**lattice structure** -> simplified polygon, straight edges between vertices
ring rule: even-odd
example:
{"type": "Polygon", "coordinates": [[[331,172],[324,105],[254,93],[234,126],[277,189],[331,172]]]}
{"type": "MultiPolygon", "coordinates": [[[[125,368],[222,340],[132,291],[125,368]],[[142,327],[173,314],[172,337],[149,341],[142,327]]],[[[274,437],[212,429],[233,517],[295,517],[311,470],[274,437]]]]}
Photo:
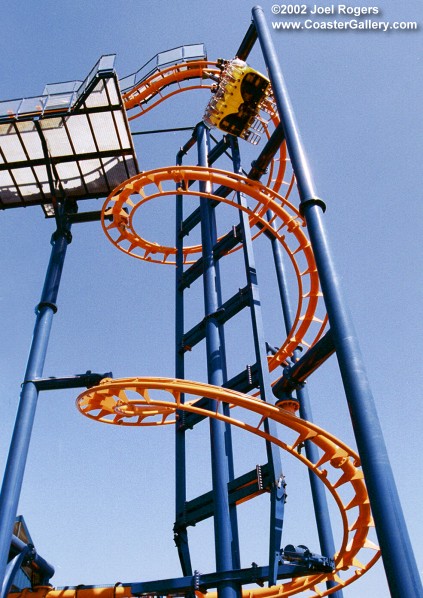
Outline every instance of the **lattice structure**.
{"type": "MultiPolygon", "coordinates": [[[[77,402],[78,409],[86,416],[104,423],[134,426],[175,424],[177,412],[187,412],[218,419],[274,443],[310,468],[322,481],[333,496],[341,514],[343,526],[343,539],[335,558],[335,571],[329,576],[342,586],[347,586],[370,568],[379,556],[378,547],[366,536],[373,525],[368,498],[358,455],[348,447],[330,434],[310,423],[299,418],[283,409],[241,393],[204,384],[177,379],[135,378],[136,379],[103,380],[100,386],[88,390],[80,396],[77,402]],[[269,419],[294,430],[298,435],[290,446],[265,430],[264,422],[269,419]],[[321,449],[321,457],[318,463],[312,463],[296,449],[308,439],[321,449]],[[257,416],[256,424],[247,423],[237,418],[237,407],[244,408],[257,416]],[[345,484],[351,484],[353,494],[347,505],[338,493],[345,484]],[[205,409],[197,400],[203,396],[216,402],[215,410],[205,409]],[[230,416],[225,416],[219,410],[220,403],[228,403],[231,408],[230,416]],[[148,392],[152,390],[162,390],[163,400],[153,399],[148,392]],[[367,549],[367,562],[362,562],[356,557],[362,549],[367,549]],[[342,579],[336,573],[347,569],[350,577],[342,579]],[[349,519],[350,510],[357,507],[358,514],[354,513],[353,519],[349,519]],[[332,470],[323,469],[321,465],[330,466],[332,470]],[[138,395],[136,399],[130,398],[134,393],[138,395]]],[[[319,584],[326,579],[326,575],[309,576],[269,588],[250,589],[246,594],[252,597],[267,597],[288,596],[311,589],[316,597],[329,594],[319,584]]]]}
{"type": "Polygon", "coordinates": [[[118,82],[111,57],[103,57],[85,80],[46,90],[42,97],[0,104],[0,132],[6,140],[0,149],[0,197],[2,209],[38,204],[58,223],[38,314],[0,501],[0,577],[5,598],[23,564],[37,571],[42,586],[30,588],[33,598],[130,598],[134,596],[169,596],[237,598],[317,597],[331,595],[342,598],[342,590],[372,568],[382,552],[393,596],[421,596],[421,588],[390,471],[356,339],[343,302],[322,221],[325,205],[316,193],[262,9],[253,8],[253,21],[232,61],[208,61],[202,43],[159,53],[136,73],[118,82]],[[96,586],[55,589],[47,585],[54,569],[30,545],[12,536],[38,394],[42,390],[85,387],[75,402],[81,414],[97,422],[126,427],[158,427],[171,425],[175,428],[176,498],[174,536],[182,572],[182,577],[115,585],[111,588],[96,586]],[[87,374],[69,378],[42,378],[43,366],[71,225],[88,220],[100,221],[107,239],[119,250],[137,260],[175,267],[175,378],[138,377],[115,379],[109,374],[87,374]],[[212,94],[205,116],[176,156],[176,163],[140,173],[129,125],[175,95],[200,89],[212,94]],[[360,454],[311,421],[308,395],[303,384],[307,377],[336,351],[360,454]],[[282,544],[286,496],[281,454],[287,454],[308,468],[321,549],[282,544]],[[265,564],[241,567],[237,506],[267,493],[269,553],[265,564]],[[276,348],[266,342],[254,249],[258,238],[270,244],[285,327],[276,348]],[[212,489],[187,501],[186,437],[205,420],[209,422],[212,489]],[[224,326],[245,309],[255,362],[230,379],[227,365],[236,359],[227,349],[224,326]],[[159,242],[138,230],[146,204],[169,198],[175,207],[175,238],[159,242]],[[189,528],[211,517],[214,524],[215,572],[199,573],[190,550],[189,528]],[[237,476],[234,469],[233,429],[253,435],[264,446],[267,462],[237,476]],[[224,301],[220,263],[237,252],[244,262],[235,274],[245,277],[236,293],[224,301]],[[185,329],[185,298],[195,280],[202,280],[204,317],[189,329],[185,329]],[[185,380],[185,357],[205,340],[208,382],[185,380]],[[263,135],[261,150],[248,173],[242,171],[239,137],[259,142],[250,130],[254,116],[263,135]],[[269,80],[246,63],[257,37],[260,42],[269,80]],[[339,512],[342,533],[335,544],[331,529],[325,493],[331,496],[339,512]],[[108,195],[101,212],[77,213],[79,200],[108,195]],[[217,234],[222,207],[231,208],[236,223],[224,234],[217,234]],[[225,135],[212,146],[207,122],[238,135],[225,135]],[[248,117],[239,129],[228,125],[234,113],[248,117]],[[213,166],[225,153],[230,159],[230,171],[213,166]],[[184,240],[198,225],[200,241],[189,245],[184,240]],[[372,540],[374,526],[380,536],[381,550],[372,540]],[[194,166],[182,162],[192,149],[194,166]],[[242,87],[245,76],[258,93],[242,87]],[[401,567],[394,561],[397,554],[405,554],[401,567]],[[184,213],[188,203],[197,205],[188,216],[184,213]]]}

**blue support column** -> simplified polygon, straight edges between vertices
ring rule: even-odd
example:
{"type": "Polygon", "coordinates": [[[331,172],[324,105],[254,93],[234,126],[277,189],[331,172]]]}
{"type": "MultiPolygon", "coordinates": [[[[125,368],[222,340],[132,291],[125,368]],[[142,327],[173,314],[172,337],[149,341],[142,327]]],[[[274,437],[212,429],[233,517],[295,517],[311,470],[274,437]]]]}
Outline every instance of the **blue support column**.
{"type": "MultiPolygon", "coordinates": [[[[243,243],[244,260],[248,287],[250,296],[250,306],[252,326],[260,392],[260,398],[264,401],[271,403],[275,402],[271,387],[268,364],[259,290],[250,225],[248,215],[245,210],[240,210],[240,221],[243,243]]],[[[270,522],[269,545],[269,586],[275,585],[277,581],[277,575],[281,552],[281,546],[286,495],[280,455],[280,449],[272,443],[266,442],[267,458],[272,474],[272,484],[270,492],[270,522]]],[[[242,173],[238,141],[235,137],[231,137],[232,156],[234,172],[242,173]]],[[[277,436],[275,422],[265,420],[265,430],[273,436],[277,436]]],[[[237,201],[241,207],[246,208],[248,203],[242,193],[237,193],[237,201]]]]}
{"type": "MultiPolygon", "coordinates": [[[[309,477],[317,527],[321,551],[322,555],[332,558],[334,558],[335,548],[328,507],[326,497],[324,485],[314,473],[313,471],[309,470],[309,477]]],[[[276,239],[272,240],[272,248],[285,326],[287,335],[291,329],[293,320],[292,315],[292,311],[281,248],[276,239]]],[[[300,416],[305,420],[313,422],[310,399],[306,387],[299,385],[296,393],[300,409],[300,416]]],[[[307,458],[313,463],[317,463],[319,459],[319,454],[316,445],[309,441],[305,441],[305,449],[307,458]]],[[[326,584],[328,589],[334,587],[339,584],[329,579],[326,584]]],[[[332,594],[334,598],[343,598],[343,593],[341,589],[332,594]]],[[[299,350],[295,350],[293,357],[295,363],[299,357],[299,350]]],[[[268,211],[267,218],[270,221],[273,214],[268,211]]]]}
{"type": "Polygon", "coordinates": [[[53,317],[57,310],[56,303],[64,260],[68,244],[71,240],[70,229],[66,216],[61,216],[61,226],[52,237],[52,250],[41,298],[36,313],[36,321],[16,419],[3,481],[0,497],[0,585],[3,583],[21,489],[35,415],[38,397],[38,390],[33,380],[42,375],[53,317]]]}
{"type": "MultiPolygon", "coordinates": [[[[324,485],[313,472],[309,469],[309,476],[314,508],[318,534],[322,555],[333,559],[335,555],[335,548],[329,512],[324,485]]],[[[312,422],[313,420],[309,395],[306,388],[299,388],[296,392],[300,407],[300,416],[305,420],[312,422]]],[[[319,459],[319,454],[316,445],[309,441],[305,441],[305,450],[307,458],[313,463],[317,463],[319,459]]],[[[343,589],[339,589],[330,595],[336,598],[343,598],[343,589]]],[[[333,588],[339,584],[329,579],[326,583],[328,589],[333,588]]]]}
{"type": "MultiPolygon", "coordinates": [[[[234,555],[233,544],[238,542],[233,529],[228,496],[228,484],[230,477],[230,465],[227,457],[226,434],[225,424],[211,417],[210,422],[212,472],[214,503],[215,546],[216,560],[216,571],[230,571],[236,568],[237,563],[234,555]]],[[[206,339],[208,380],[210,384],[221,386],[224,382],[224,366],[220,332],[216,313],[219,307],[215,262],[213,254],[213,234],[214,230],[212,209],[207,198],[200,198],[200,205],[204,271],[203,276],[206,325],[206,339]]],[[[200,166],[207,166],[208,145],[207,141],[208,131],[202,123],[198,128],[198,154],[200,166]]],[[[219,598],[240,598],[241,592],[239,584],[230,580],[225,580],[218,584],[218,592],[219,598]]],[[[207,183],[200,183],[200,192],[207,192],[207,183]]],[[[218,408],[223,412],[223,405],[218,408]]]]}
{"type": "MultiPolygon", "coordinates": [[[[238,537],[238,522],[236,509],[236,505],[229,506],[233,539],[232,544],[232,550],[233,568],[237,569],[241,567],[240,558],[240,551],[238,537]]],[[[229,481],[233,480],[235,476],[234,471],[234,465],[232,441],[232,432],[230,423],[225,423],[225,452],[228,463],[228,469],[229,481]]],[[[222,375],[223,383],[226,383],[228,379],[227,372],[227,365],[224,325],[219,325],[220,348],[222,364],[222,375]]],[[[218,309],[223,304],[220,271],[220,261],[215,259],[214,263],[216,278],[216,292],[218,309]]],[[[211,238],[212,246],[215,247],[218,239],[217,232],[215,211],[213,208],[210,213],[211,217],[211,238]]],[[[222,407],[224,415],[230,417],[230,408],[228,404],[223,403],[222,407]]],[[[210,163],[210,154],[208,161],[210,163]]]]}
{"type": "Polygon", "coordinates": [[[0,594],[0,598],[6,598],[9,593],[14,579],[16,575],[21,567],[30,556],[33,551],[33,546],[27,545],[24,549],[13,558],[7,565],[4,578],[2,585],[0,594]]]}
{"type": "MultiPolygon", "coordinates": [[[[184,304],[183,291],[179,288],[183,273],[183,239],[181,235],[181,230],[183,219],[183,195],[179,194],[176,197],[176,246],[177,250],[176,257],[175,290],[175,377],[184,379],[184,354],[182,350],[182,340],[184,332],[184,304]]],[[[176,522],[184,511],[186,499],[186,448],[185,429],[182,424],[185,412],[181,409],[177,414],[177,420],[175,430],[175,500],[176,522]]],[[[188,540],[188,535],[186,527],[174,529],[174,536],[184,577],[192,574],[192,568],[188,540]]],[[[177,157],[177,164],[182,164],[182,148],[177,157]]],[[[184,396],[181,396],[181,401],[184,402],[184,396]]]]}
{"type": "Polygon", "coordinates": [[[418,598],[423,597],[423,590],[411,545],[381,429],[358,342],[340,285],[322,218],[325,204],[317,196],[304,149],[268,27],[261,7],[254,7],[253,18],[271,81],[274,95],[287,143],[288,150],[297,180],[302,210],[306,220],[318,270],[325,301],[358,449],[361,460],[391,595],[395,598],[411,597],[418,598]]]}

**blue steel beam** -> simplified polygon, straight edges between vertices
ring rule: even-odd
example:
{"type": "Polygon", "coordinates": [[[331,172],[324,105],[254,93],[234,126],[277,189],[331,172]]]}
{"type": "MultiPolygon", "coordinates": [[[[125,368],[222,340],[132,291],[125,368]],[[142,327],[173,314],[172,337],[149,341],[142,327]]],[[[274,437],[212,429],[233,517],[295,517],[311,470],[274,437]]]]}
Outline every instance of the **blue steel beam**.
{"type": "MultiPolygon", "coordinates": [[[[272,483],[272,475],[268,464],[260,466],[258,464],[255,469],[229,482],[228,487],[229,501],[231,505],[235,505],[259,495],[270,490],[272,483]]],[[[176,523],[181,526],[186,525],[192,526],[201,521],[214,515],[213,496],[213,492],[210,491],[198,497],[185,503],[184,513],[181,519],[181,521],[176,523]]]]}
{"type": "MultiPolygon", "coordinates": [[[[143,582],[131,584],[131,594],[136,596],[147,595],[160,596],[198,590],[203,592],[218,585],[222,577],[229,583],[245,584],[254,583],[263,586],[269,575],[269,567],[253,564],[252,568],[247,568],[222,572],[203,574],[196,571],[193,576],[178,578],[143,582]]],[[[321,573],[332,572],[334,564],[332,560],[311,553],[307,550],[302,550],[303,554],[295,554],[295,547],[289,545],[282,554],[284,559],[293,561],[279,564],[277,574],[277,579],[286,579],[321,573]]]]}
{"type": "MultiPolygon", "coordinates": [[[[176,517],[174,529],[176,542],[183,570],[191,571],[186,525],[182,524],[186,494],[185,436],[185,431],[192,427],[185,424],[187,415],[184,411],[178,414],[179,420],[176,431],[176,517]]],[[[189,284],[185,284],[186,277],[184,273],[182,252],[183,248],[182,220],[183,216],[183,196],[179,195],[177,199],[176,245],[178,250],[177,256],[176,291],[176,340],[177,344],[176,367],[176,375],[182,378],[184,374],[184,359],[183,352],[179,349],[184,345],[183,326],[183,291],[189,284]]],[[[225,152],[229,142],[224,137],[207,155],[207,151],[200,159],[206,164],[211,164],[225,152]]],[[[234,478],[230,426],[226,424],[225,437],[229,476],[230,480],[234,478]]],[[[177,154],[177,164],[181,164],[183,156],[188,152],[197,140],[197,132],[202,124],[197,126],[191,138],[177,154]]],[[[224,339],[223,322],[219,320],[219,327],[220,347],[223,367],[222,372],[223,380],[227,379],[224,346],[224,339]]],[[[216,241],[216,233],[214,221],[214,212],[211,216],[212,241],[214,245],[214,256],[220,250],[216,241]]],[[[232,543],[234,563],[239,567],[239,555],[238,540],[232,543]]],[[[203,258],[199,259],[195,265],[194,280],[203,273],[203,258]]],[[[206,333],[205,321],[193,330],[201,336],[193,344],[205,337],[206,333]]],[[[235,508],[230,506],[230,515],[235,536],[237,536],[237,525],[235,508]]],[[[217,303],[221,305],[220,287],[218,267],[215,263],[216,276],[217,303]]],[[[193,226],[199,223],[200,219],[188,217],[187,221],[193,226]]],[[[227,411],[228,407],[223,406],[223,409],[227,411]]]]}
{"type": "Polygon", "coordinates": [[[200,322],[183,335],[182,339],[182,343],[179,350],[184,352],[190,350],[205,338],[207,327],[207,320],[213,316],[220,326],[225,323],[244,308],[249,305],[250,297],[247,286],[241,289],[223,304],[219,303],[220,307],[213,314],[209,314],[200,322]]]}
{"type": "MultiPolygon", "coordinates": [[[[89,212],[84,212],[73,214],[70,218],[71,224],[79,223],[96,222],[101,220],[102,216],[102,211],[91,211],[89,212]]],[[[113,213],[103,215],[103,218],[108,221],[113,221],[113,213]]]]}
{"type": "MultiPolygon", "coordinates": [[[[239,226],[235,226],[214,245],[213,254],[216,261],[219,260],[231,250],[239,244],[241,240],[240,235],[240,230],[239,226]]],[[[184,273],[181,280],[180,287],[182,289],[188,288],[194,281],[202,275],[203,269],[203,260],[201,256],[197,261],[188,268],[184,273]]]]}
{"type": "Polygon", "coordinates": [[[318,197],[289,97],[262,8],[256,5],[252,12],[264,58],[267,66],[279,115],[285,134],[289,154],[297,181],[302,211],[306,220],[315,257],[349,409],[358,449],[361,460],[390,592],[394,598],[410,597],[423,598],[423,590],[394,479],[374,401],[370,388],[362,355],[334,262],[323,220],[324,202],[318,197]]]}
{"type": "MultiPolygon", "coordinates": [[[[177,252],[176,257],[175,288],[175,374],[177,378],[183,379],[185,374],[184,353],[179,351],[182,342],[184,331],[184,297],[181,282],[184,270],[183,259],[183,238],[180,234],[183,218],[183,195],[177,193],[176,200],[176,212],[175,219],[176,223],[175,238],[177,252]]],[[[186,443],[184,421],[185,411],[179,410],[177,414],[177,420],[175,428],[175,522],[183,516],[186,499],[186,443]]],[[[184,576],[192,575],[192,567],[186,525],[179,526],[175,523],[174,530],[174,538],[182,570],[184,576]]],[[[177,165],[181,165],[183,157],[196,142],[196,130],[192,137],[179,151],[176,159],[177,165]]],[[[180,398],[181,402],[186,401],[183,393],[180,398]]]]}
{"type": "MultiPolygon", "coordinates": [[[[274,397],[272,392],[267,359],[267,346],[265,341],[258,282],[251,233],[248,216],[246,210],[247,204],[244,195],[238,192],[237,201],[243,209],[239,211],[243,243],[244,262],[250,299],[249,301],[255,353],[257,362],[257,373],[260,391],[260,397],[263,401],[274,403],[274,397]]],[[[272,443],[266,442],[266,448],[269,465],[272,470],[273,478],[270,493],[270,523],[269,546],[269,586],[276,585],[277,569],[280,556],[285,502],[286,498],[285,487],[279,448],[272,443]]],[[[238,141],[235,137],[231,137],[231,144],[234,173],[241,173],[241,162],[238,141]]],[[[267,432],[277,436],[275,423],[266,419],[264,425],[267,432]]]]}
{"type": "MultiPolygon", "coordinates": [[[[216,568],[218,572],[236,569],[239,565],[239,554],[236,519],[231,511],[229,503],[228,490],[232,465],[228,451],[228,430],[224,423],[211,417],[210,426],[214,504],[215,542],[216,568]]],[[[224,349],[222,345],[222,338],[216,314],[219,308],[219,302],[218,275],[213,254],[213,248],[215,241],[214,211],[207,198],[203,197],[200,199],[201,219],[201,229],[204,269],[203,277],[206,324],[206,339],[208,382],[213,385],[222,386],[225,381],[224,349]]],[[[198,130],[198,161],[200,166],[207,166],[208,142],[208,131],[204,125],[199,125],[198,130]]],[[[229,580],[218,583],[218,592],[219,598],[240,598],[241,592],[239,584],[229,580]]],[[[207,183],[200,182],[200,192],[209,192],[207,183]]],[[[222,405],[217,405],[217,409],[223,409],[222,405]]]]}
{"type": "MultiPolygon", "coordinates": [[[[242,309],[246,300],[243,295],[243,288],[238,293],[223,304],[220,271],[220,261],[216,257],[215,250],[218,238],[217,232],[216,215],[215,209],[209,210],[211,229],[211,242],[214,268],[215,272],[215,284],[218,312],[228,313],[217,320],[219,333],[223,384],[226,384],[228,379],[224,323],[232,317],[242,309]]],[[[238,526],[236,505],[229,500],[229,514],[233,540],[231,545],[232,559],[232,567],[241,568],[240,557],[238,526]]],[[[212,151],[209,151],[210,131],[203,129],[203,138],[206,142],[205,147],[200,141],[198,145],[199,165],[211,164],[223,151],[227,147],[228,139],[224,138],[224,143],[220,142],[212,149],[217,150],[221,144],[223,148],[213,156],[212,151]]],[[[235,476],[232,441],[232,428],[229,422],[224,422],[224,431],[225,453],[221,456],[227,459],[229,483],[233,481],[235,476]]],[[[224,415],[230,418],[230,406],[224,402],[221,406],[224,415]]],[[[209,207],[211,202],[207,202],[209,207]]]]}
{"type": "Polygon", "coordinates": [[[48,581],[52,578],[55,572],[54,567],[50,564],[42,557],[40,556],[32,545],[28,545],[17,537],[18,536],[13,535],[11,545],[12,549],[13,549],[19,553],[26,551],[28,547],[30,548],[29,555],[30,553],[29,566],[32,568],[42,577],[42,584],[47,585],[48,581]]]}
{"type": "MultiPolygon", "coordinates": [[[[255,180],[259,180],[266,170],[271,161],[275,155],[284,139],[283,127],[279,124],[266,143],[258,157],[252,164],[252,166],[247,176],[255,180]]],[[[200,222],[200,209],[198,208],[189,215],[183,223],[180,233],[182,235],[188,235],[191,230],[200,222]]],[[[222,197],[227,197],[232,191],[229,187],[221,186],[214,191],[214,195],[222,197]]],[[[210,203],[213,207],[217,206],[219,202],[214,200],[210,203]]],[[[223,140],[227,145],[229,136],[225,136],[223,140]]],[[[209,161],[210,166],[213,161],[209,161]]],[[[240,174],[244,174],[241,169],[240,174]]],[[[266,230],[264,234],[268,234],[266,230]]]]}
{"type": "Polygon", "coordinates": [[[44,378],[40,378],[32,380],[38,391],[46,391],[77,388],[90,388],[97,385],[105,378],[112,378],[113,376],[112,372],[109,372],[102,374],[93,373],[90,371],[85,372],[87,373],[74,376],[58,378],[54,377],[44,378]]]}
{"type": "Polygon", "coordinates": [[[53,317],[57,310],[56,303],[66,251],[71,239],[69,222],[65,214],[61,214],[61,226],[52,237],[52,250],[40,302],[36,312],[36,321],[16,419],[0,495],[0,584],[2,584],[5,576],[7,562],[23,479],[38,398],[38,390],[33,380],[41,377],[44,365],[53,317]]]}
{"type": "MultiPolygon", "coordinates": [[[[324,485],[310,468],[308,471],[319,541],[322,554],[331,558],[335,555],[335,547],[324,485]]],[[[277,383],[273,388],[274,395],[284,398],[289,396],[291,391],[296,387],[296,394],[300,408],[300,416],[307,421],[313,422],[310,399],[307,389],[299,382],[295,383],[295,365],[300,372],[308,374],[308,370],[303,366],[297,366],[300,352],[296,349],[293,355],[294,367],[284,369],[283,381],[290,384],[277,383]]],[[[288,334],[292,327],[293,321],[292,310],[281,247],[274,237],[271,242],[286,333],[288,334]]],[[[332,336],[329,331],[318,346],[311,349],[304,357],[307,364],[315,365],[316,361],[319,365],[334,352],[334,348],[332,336]]],[[[320,456],[316,445],[309,441],[305,441],[305,449],[307,458],[313,463],[318,463],[320,456]]],[[[335,581],[329,579],[326,583],[328,590],[338,585],[335,581]]],[[[333,593],[334,598],[343,598],[343,593],[341,589],[333,593]]],[[[266,217],[270,221],[273,215],[269,210],[266,217]]]]}
{"type": "Polygon", "coordinates": [[[257,39],[257,33],[254,24],[251,24],[240,45],[236,53],[236,57],[240,59],[245,61],[250,53],[257,39]]]}
{"type": "Polygon", "coordinates": [[[284,368],[283,376],[273,385],[273,392],[277,398],[281,398],[284,394],[289,393],[298,388],[315,371],[335,352],[331,330],[327,330],[329,331],[301,357],[297,359],[293,365],[288,367],[284,368]]]}
{"type": "Polygon", "coordinates": [[[6,598],[11,588],[14,579],[19,570],[24,563],[27,559],[31,559],[34,553],[34,547],[31,545],[25,545],[24,549],[16,555],[8,562],[5,573],[1,588],[0,598],[6,598]]]}
{"type": "MultiPolygon", "coordinates": [[[[257,372],[257,363],[252,366],[247,366],[245,370],[235,376],[223,384],[223,388],[228,388],[247,394],[252,390],[258,388],[259,384],[257,372]]],[[[192,429],[198,422],[203,420],[206,416],[199,413],[194,413],[184,412],[182,416],[182,420],[180,425],[187,429],[192,429]]],[[[205,409],[212,410],[213,408],[212,400],[208,398],[204,397],[194,402],[194,406],[205,409]]]]}
{"type": "MultiPolygon", "coordinates": [[[[215,161],[223,154],[224,154],[228,146],[228,140],[225,135],[209,152],[207,157],[206,162],[203,166],[212,166],[215,161]]],[[[182,236],[188,235],[191,230],[200,223],[201,216],[200,213],[200,209],[199,207],[191,213],[185,220],[180,228],[179,234],[182,236]]],[[[198,128],[204,126],[202,122],[196,126],[192,139],[196,140],[198,128]]],[[[218,202],[214,202],[214,206],[218,205],[218,202]]],[[[188,147],[189,142],[184,147],[188,147]]],[[[189,184],[191,187],[192,181],[189,184]]]]}

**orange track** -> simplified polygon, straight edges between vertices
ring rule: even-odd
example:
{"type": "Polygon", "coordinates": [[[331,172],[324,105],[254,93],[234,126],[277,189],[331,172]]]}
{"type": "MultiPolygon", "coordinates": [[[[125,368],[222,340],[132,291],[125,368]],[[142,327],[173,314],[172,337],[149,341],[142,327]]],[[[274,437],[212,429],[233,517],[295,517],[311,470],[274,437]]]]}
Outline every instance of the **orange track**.
{"type": "MultiPolygon", "coordinates": [[[[133,114],[128,115],[130,121],[142,116],[169,98],[180,93],[201,89],[211,90],[221,72],[216,62],[198,61],[176,64],[154,73],[139,83],[132,89],[123,95],[124,104],[127,111],[139,110],[133,114]]],[[[284,181],[285,165],[287,157],[285,143],[283,143],[276,158],[270,163],[267,185],[278,192],[284,181]]],[[[272,129],[278,126],[279,120],[273,99],[271,95],[263,104],[260,117],[264,130],[265,136],[269,139],[272,129]]],[[[289,187],[288,196],[294,181],[293,176],[287,184],[289,187]]]]}
{"type": "MultiPolygon", "coordinates": [[[[127,426],[157,426],[175,423],[178,411],[187,411],[227,422],[277,445],[311,469],[323,482],[338,506],[343,528],[342,538],[336,555],[334,573],[316,575],[294,579],[270,588],[255,588],[242,591],[244,598],[268,598],[287,597],[299,593],[312,597],[325,596],[355,581],[371,567],[380,556],[378,547],[367,537],[373,525],[368,498],[358,455],[343,443],[322,429],[256,397],[198,382],[163,378],[128,378],[119,380],[103,380],[101,384],[82,393],[77,400],[77,408],[89,418],[106,423],[127,426]],[[295,432],[296,438],[291,445],[268,434],[263,425],[268,418],[295,432]],[[233,408],[230,416],[198,407],[195,403],[201,396],[215,400],[217,405],[224,401],[233,408]],[[316,444],[322,456],[317,464],[310,462],[298,449],[306,439],[316,444]],[[257,416],[257,424],[253,425],[235,417],[244,409],[257,416]],[[161,390],[165,400],[152,398],[148,390],[161,390]],[[324,583],[330,578],[339,585],[327,591],[324,583]],[[347,571],[346,578],[341,580],[340,571],[347,571]],[[182,395],[193,400],[182,401],[182,395]]],[[[310,243],[304,230],[305,222],[295,207],[287,200],[295,184],[294,178],[284,182],[286,147],[283,143],[277,158],[272,161],[266,185],[222,170],[196,167],[166,167],[139,174],[118,186],[106,201],[103,210],[102,226],[108,238],[119,250],[138,259],[165,264],[174,263],[176,248],[143,239],[134,228],[134,216],[143,204],[155,199],[180,195],[212,198],[247,212],[251,227],[259,223],[262,232],[266,231],[279,241],[288,255],[296,277],[298,303],[293,326],[287,338],[275,355],[268,358],[270,371],[282,365],[299,345],[311,346],[321,336],[326,322],[315,316],[321,295],[317,271],[310,243]],[[227,199],[213,195],[213,185],[224,185],[232,190],[227,199]],[[207,193],[189,189],[193,181],[207,182],[207,193]],[[250,207],[242,208],[237,201],[237,192],[247,195],[250,207]],[[318,331],[307,340],[312,324],[318,324],[318,331]],[[285,197],[277,193],[283,184],[287,186],[285,197]],[[266,218],[267,209],[274,215],[270,224],[266,218]],[[114,216],[111,224],[105,220],[105,214],[114,216]]],[[[127,111],[137,111],[128,118],[136,119],[176,94],[196,89],[210,89],[221,73],[214,62],[194,61],[170,66],[151,75],[123,96],[127,111]]],[[[61,591],[42,588],[31,594],[41,598],[86,598],[130,598],[130,588],[117,584],[114,588],[81,588],[61,591]]],[[[262,107],[261,118],[267,139],[280,122],[271,97],[262,107]]],[[[201,253],[201,245],[183,248],[184,263],[191,264],[201,253]]],[[[217,598],[217,593],[207,593],[208,598],[217,598]]]]}
{"type": "MultiPolygon", "coordinates": [[[[341,544],[335,557],[335,573],[315,575],[299,578],[268,588],[249,589],[243,592],[244,598],[268,598],[285,597],[308,590],[311,596],[325,596],[353,582],[368,570],[379,557],[378,547],[367,537],[373,525],[368,498],[358,455],[340,440],[313,424],[299,418],[287,411],[242,393],[203,383],[177,379],[144,377],[146,378],[104,379],[101,384],[82,393],[77,400],[77,406],[81,413],[90,418],[104,423],[127,426],[162,425],[175,422],[177,411],[185,411],[224,421],[275,444],[303,463],[319,477],[333,497],[340,511],[343,530],[341,544]],[[297,434],[291,445],[265,431],[264,422],[270,419],[297,434]],[[315,465],[297,450],[305,440],[312,441],[319,449],[322,456],[315,465]],[[247,423],[235,417],[239,412],[236,407],[246,409],[257,416],[257,424],[247,423]],[[197,400],[203,397],[213,399],[217,406],[213,412],[195,404],[197,400]],[[232,406],[231,416],[226,416],[219,412],[219,405],[222,401],[232,406]],[[328,578],[338,582],[338,587],[326,590],[324,584],[328,578]],[[162,391],[164,399],[152,398],[150,391],[162,391]],[[349,577],[341,580],[339,571],[348,571],[349,577]],[[341,494],[348,496],[345,502],[341,494]]],[[[216,598],[216,593],[207,593],[208,598],[216,598]]]]}
{"type": "MultiPolygon", "coordinates": [[[[302,342],[310,347],[320,335],[325,322],[316,316],[316,309],[321,296],[318,276],[313,254],[309,240],[304,231],[305,223],[297,209],[284,198],[260,183],[237,174],[211,168],[175,166],[145,172],[135,176],[116,188],[106,201],[103,208],[102,221],[103,228],[110,241],[120,250],[138,259],[159,263],[175,263],[169,258],[176,256],[176,247],[164,246],[141,237],[134,228],[134,216],[143,204],[154,199],[173,196],[177,194],[195,197],[204,196],[243,210],[236,200],[236,192],[241,192],[251,200],[253,207],[246,209],[251,221],[258,223],[281,243],[289,257],[296,276],[298,291],[297,309],[291,331],[275,355],[269,357],[269,367],[271,371],[285,361],[302,342]],[[211,191],[204,193],[189,189],[189,183],[193,181],[200,181],[208,183],[211,189],[213,184],[227,186],[235,192],[225,199],[215,195],[211,191]],[[319,324],[316,336],[310,341],[304,340],[311,324],[319,324]],[[270,209],[278,220],[274,220],[272,227],[265,217],[265,213],[270,209]],[[113,214],[113,220],[110,224],[104,216],[113,214]],[[302,260],[304,266],[299,265],[302,260]]],[[[191,257],[201,252],[201,245],[183,248],[185,263],[193,263],[191,257]]]]}

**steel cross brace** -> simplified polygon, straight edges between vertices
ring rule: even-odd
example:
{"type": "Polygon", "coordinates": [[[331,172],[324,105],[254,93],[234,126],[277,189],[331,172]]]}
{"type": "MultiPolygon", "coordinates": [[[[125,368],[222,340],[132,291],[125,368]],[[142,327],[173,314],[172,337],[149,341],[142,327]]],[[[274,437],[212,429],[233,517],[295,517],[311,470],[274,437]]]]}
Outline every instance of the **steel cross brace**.
{"type": "MultiPolygon", "coordinates": [[[[254,562],[250,568],[204,574],[195,571],[193,575],[179,578],[143,582],[131,584],[131,592],[133,596],[150,595],[166,595],[185,592],[192,592],[196,590],[204,591],[217,585],[223,581],[229,581],[242,584],[256,583],[262,587],[269,578],[269,568],[265,566],[258,566],[254,562]]],[[[276,579],[286,579],[300,577],[315,573],[330,573],[334,566],[333,560],[308,552],[304,555],[294,555],[290,552],[286,555],[282,552],[285,561],[278,564],[276,571],[276,579]],[[295,560],[295,562],[285,562],[289,559],[295,560]]]]}
{"type": "Polygon", "coordinates": [[[24,549],[11,559],[7,565],[3,582],[1,590],[1,598],[6,598],[12,585],[14,579],[17,573],[21,567],[26,561],[30,561],[34,560],[35,556],[35,551],[34,547],[30,544],[24,546],[24,549]]]}
{"type": "MultiPolygon", "coordinates": [[[[247,284],[250,297],[250,306],[254,343],[257,365],[257,371],[261,400],[274,404],[274,396],[272,391],[268,368],[267,351],[262,318],[260,297],[252,243],[251,229],[250,229],[245,196],[238,192],[237,197],[241,209],[239,210],[247,284]]],[[[285,485],[279,449],[272,443],[266,441],[266,447],[269,466],[272,472],[272,483],[270,491],[271,510],[270,517],[269,566],[269,585],[275,585],[277,577],[277,569],[280,556],[285,499],[286,500],[285,485]]],[[[231,137],[231,144],[234,172],[239,173],[241,169],[241,164],[238,143],[236,137],[231,137]]],[[[274,422],[265,419],[264,426],[267,433],[277,436],[274,422]]]]}
{"type": "Polygon", "coordinates": [[[30,380],[26,380],[24,383],[30,382],[34,384],[38,391],[44,391],[77,388],[90,388],[97,385],[105,378],[112,378],[113,376],[112,372],[108,372],[103,374],[93,373],[88,370],[85,374],[81,374],[73,376],[59,378],[55,377],[43,378],[37,378],[30,380]]]}
{"type": "MultiPolygon", "coordinates": [[[[228,484],[228,492],[230,505],[233,506],[262,493],[270,490],[272,483],[272,478],[268,463],[261,466],[257,464],[256,468],[232,480],[228,484]]],[[[197,523],[214,515],[213,493],[210,491],[190,501],[185,502],[183,511],[177,514],[177,519],[175,523],[174,530],[178,532],[188,526],[195,526],[197,523]]]]}

